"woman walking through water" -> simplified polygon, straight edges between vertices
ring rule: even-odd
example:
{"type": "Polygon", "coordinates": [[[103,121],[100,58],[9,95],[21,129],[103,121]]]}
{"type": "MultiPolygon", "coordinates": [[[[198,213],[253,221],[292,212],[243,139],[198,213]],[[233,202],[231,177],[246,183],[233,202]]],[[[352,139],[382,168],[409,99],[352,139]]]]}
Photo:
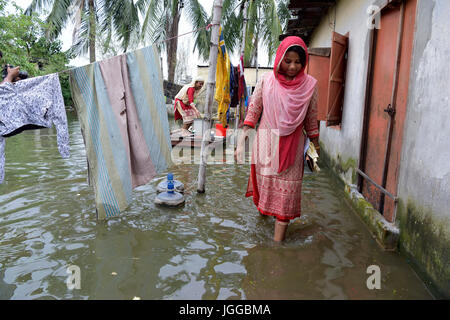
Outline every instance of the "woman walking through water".
{"type": "Polygon", "coordinates": [[[196,80],[191,83],[184,86],[178,93],[175,97],[174,112],[174,117],[175,121],[181,119],[183,120],[182,132],[183,136],[187,136],[192,134],[187,130],[193,122],[195,118],[200,118],[201,116],[195,105],[194,100],[201,91],[203,87],[204,81],[202,78],[198,77],[196,80]]]}
{"type": "Polygon", "coordinates": [[[304,148],[306,139],[303,130],[319,151],[318,139],[319,135],[317,123],[317,80],[304,72],[308,61],[307,47],[301,38],[294,36],[289,36],[283,40],[277,50],[273,72],[265,74],[256,85],[244,124],[244,134],[240,135],[235,155],[238,162],[242,161],[245,151],[245,141],[250,129],[254,127],[259,123],[252,149],[251,171],[248,182],[246,197],[253,196],[253,201],[261,215],[276,217],[274,235],[274,241],[283,241],[290,220],[297,218],[301,215],[301,193],[304,164],[304,148]]]}

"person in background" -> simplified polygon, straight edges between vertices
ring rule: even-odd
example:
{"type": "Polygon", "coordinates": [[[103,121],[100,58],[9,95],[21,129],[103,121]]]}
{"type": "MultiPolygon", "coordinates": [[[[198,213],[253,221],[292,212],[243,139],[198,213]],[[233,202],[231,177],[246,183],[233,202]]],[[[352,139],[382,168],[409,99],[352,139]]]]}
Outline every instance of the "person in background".
{"type": "Polygon", "coordinates": [[[264,75],[257,84],[248,109],[248,113],[244,122],[244,132],[239,136],[237,148],[235,154],[238,163],[242,161],[245,151],[245,140],[249,130],[259,123],[252,149],[252,158],[250,175],[247,188],[246,197],[253,196],[253,201],[261,215],[276,217],[273,241],[284,241],[289,221],[301,216],[301,195],[304,164],[304,149],[306,137],[302,129],[318,149],[319,133],[317,123],[317,80],[304,72],[308,61],[308,54],[306,45],[300,37],[290,36],[283,40],[277,50],[273,71],[264,75]]]}
{"type": "MultiPolygon", "coordinates": [[[[7,75],[0,83],[1,84],[8,82],[12,83],[13,82],[17,81],[19,75],[20,69],[20,67],[17,67],[13,68],[7,67],[7,75]]],[[[3,58],[3,54],[0,50],[0,62],[3,58]]]]}
{"type": "Polygon", "coordinates": [[[192,134],[188,130],[192,124],[195,118],[200,118],[201,116],[200,112],[198,111],[194,102],[195,99],[201,91],[203,87],[204,83],[204,79],[197,77],[193,82],[184,86],[178,93],[175,97],[174,112],[175,121],[181,119],[183,120],[182,132],[183,136],[188,136],[192,134]]]}

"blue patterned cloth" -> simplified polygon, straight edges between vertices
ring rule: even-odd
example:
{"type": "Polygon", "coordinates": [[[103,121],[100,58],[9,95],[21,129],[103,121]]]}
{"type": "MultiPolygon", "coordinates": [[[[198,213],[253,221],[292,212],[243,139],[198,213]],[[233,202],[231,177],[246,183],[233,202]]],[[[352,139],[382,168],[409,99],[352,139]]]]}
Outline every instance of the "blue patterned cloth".
{"type": "Polygon", "coordinates": [[[5,83],[0,86],[0,183],[2,183],[4,178],[5,150],[5,136],[10,136],[20,132],[24,129],[37,128],[42,127],[51,128],[53,124],[56,128],[58,149],[63,158],[69,157],[69,137],[66,113],[58,75],[55,74],[45,76],[37,77],[19,81],[15,83],[5,83]]]}

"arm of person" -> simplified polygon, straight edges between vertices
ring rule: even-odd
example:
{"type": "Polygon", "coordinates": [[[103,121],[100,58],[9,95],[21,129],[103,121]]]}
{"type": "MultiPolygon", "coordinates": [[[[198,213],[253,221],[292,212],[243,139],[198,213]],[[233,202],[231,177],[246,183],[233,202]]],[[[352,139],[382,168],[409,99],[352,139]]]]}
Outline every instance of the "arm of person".
{"type": "Polygon", "coordinates": [[[235,158],[239,164],[243,162],[243,154],[245,151],[245,142],[248,136],[248,131],[255,128],[261,116],[263,109],[263,105],[262,92],[264,77],[262,77],[260,81],[256,85],[254,93],[252,95],[250,105],[249,104],[247,115],[244,121],[244,125],[242,131],[240,131],[237,143],[237,147],[235,153],[235,158]]]}
{"type": "Polygon", "coordinates": [[[198,118],[202,117],[201,116],[200,112],[198,110],[195,105],[194,100],[195,89],[196,88],[192,87],[187,90],[187,92],[189,105],[193,108],[198,118]]]}
{"type": "Polygon", "coordinates": [[[200,113],[196,107],[197,106],[193,103],[191,103],[191,106],[194,110],[198,118],[201,118],[201,114],[200,113]]]}
{"type": "Polygon", "coordinates": [[[314,91],[313,96],[310,103],[305,120],[305,130],[309,139],[314,145],[319,156],[320,154],[319,133],[317,117],[317,109],[318,91],[317,86],[314,91]]]}
{"type": "Polygon", "coordinates": [[[251,126],[244,124],[242,130],[240,130],[238,138],[236,150],[234,154],[235,159],[238,164],[240,164],[244,163],[244,161],[245,143],[248,137],[248,131],[249,131],[254,128],[251,127],[251,126]]]}
{"type": "Polygon", "coordinates": [[[18,76],[19,75],[20,67],[10,68],[8,66],[7,71],[7,75],[3,81],[0,84],[4,84],[4,83],[8,82],[12,83],[18,76]]]}
{"type": "Polygon", "coordinates": [[[319,137],[314,137],[316,138],[311,138],[310,141],[313,142],[313,143],[318,154],[319,156],[320,154],[320,150],[319,137]]]}

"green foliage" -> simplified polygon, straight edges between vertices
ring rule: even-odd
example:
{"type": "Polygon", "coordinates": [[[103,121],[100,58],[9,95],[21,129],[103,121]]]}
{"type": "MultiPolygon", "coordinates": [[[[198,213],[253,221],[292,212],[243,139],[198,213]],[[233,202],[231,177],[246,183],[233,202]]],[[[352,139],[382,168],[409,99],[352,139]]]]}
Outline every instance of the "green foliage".
{"type": "MultiPolygon", "coordinates": [[[[269,62],[272,61],[279,43],[279,36],[286,27],[290,14],[287,5],[289,0],[224,0],[223,3],[221,24],[223,28],[225,43],[229,52],[235,53],[240,47],[242,41],[244,16],[244,4],[248,3],[248,9],[247,14],[248,22],[246,30],[246,38],[244,64],[247,66],[254,66],[257,52],[257,44],[262,44],[267,50],[269,57],[269,62]]],[[[210,45],[210,32],[202,30],[195,34],[195,48],[199,51],[200,55],[204,60],[208,60],[210,45]]],[[[205,21],[202,25],[206,25],[212,21],[212,13],[205,21]]]]}
{"type": "Polygon", "coordinates": [[[75,23],[73,28],[74,42],[70,51],[77,55],[83,55],[89,52],[91,56],[91,62],[96,61],[95,48],[98,42],[101,46],[101,52],[105,53],[110,51],[111,43],[118,42],[124,53],[131,47],[135,46],[134,38],[137,38],[140,29],[139,16],[139,11],[144,10],[150,0],[40,0],[32,0],[29,6],[25,12],[28,16],[34,13],[46,14],[45,20],[48,25],[46,35],[51,39],[55,39],[60,36],[64,25],[71,20],[75,23]]]}
{"type": "MultiPolygon", "coordinates": [[[[59,72],[68,68],[67,66],[71,57],[68,53],[62,52],[61,42],[57,40],[52,41],[45,37],[45,31],[47,27],[36,15],[27,16],[23,14],[22,9],[16,6],[16,14],[4,15],[5,1],[0,0],[0,36],[2,40],[0,43],[0,49],[3,53],[2,65],[9,64],[20,67],[22,71],[27,71],[31,77],[49,74],[59,72]]],[[[61,74],[60,76],[63,94],[66,105],[72,105],[70,90],[68,79],[68,75],[61,74]]]]}

